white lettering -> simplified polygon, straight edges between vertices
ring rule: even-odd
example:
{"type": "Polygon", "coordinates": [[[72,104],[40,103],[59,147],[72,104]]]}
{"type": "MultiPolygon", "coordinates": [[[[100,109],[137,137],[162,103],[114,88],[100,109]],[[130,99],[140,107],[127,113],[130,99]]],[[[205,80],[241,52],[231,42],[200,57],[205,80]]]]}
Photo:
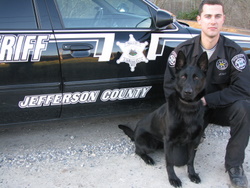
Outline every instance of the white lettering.
{"type": "Polygon", "coordinates": [[[90,92],[90,96],[88,102],[96,102],[98,96],[100,92],[101,91],[92,91],[94,92],[90,92]]]}
{"type": "Polygon", "coordinates": [[[0,61],[7,62],[15,62],[19,61],[26,62],[31,58],[31,61],[35,62],[36,61],[40,61],[41,53],[47,49],[47,46],[51,35],[3,35],[1,36],[0,37],[0,61]]]}
{"type": "Polygon", "coordinates": [[[71,104],[77,104],[79,101],[81,94],[80,92],[76,92],[72,95],[71,104]]]}
{"type": "Polygon", "coordinates": [[[119,94],[118,99],[121,100],[124,98],[125,98],[126,94],[128,89],[124,88],[119,94]]]}
{"type": "Polygon", "coordinates": [[[41,95],[38,99],[37,106],[39,107],[43,106],[42,105],[46,100],[46,95],[41,95]]]}
{"type": "Polygon", "coordinates": [[[111,102],[112,101],[117,100],[118,96],[119,96],[120,90],[118,89],[114,89],[111,94],[110,97],[111,102]]]}
{"type": "Polygon", "coordinates": [[[25,96],[24,100],[19,102],[19,105],[17,105],[21,108],[26,108],[28,105],[30,96],[29,98],[29,96],[25,96]]]}
{"type": "Polygon", "coordinates": [[[83,92],[81,95],[80,99],[80,103],[86,103],[88,101],[89,93],[90,92],[83,92]]]}
{"type": "Polygon", "coordinates": [[[34,45],[36,37],[37,36],[32,35],[34,36],[27,36],[24,44],[23,53],[21,59],[23,61],[28,61],[29,56],[30,54],[30,50],[31,52],[34,48],[34,45]]]}
{"type": "Polygon", "coordinates": [[[145,98],[146,96],[146,95],[152,87],[153,86],[146,86],[146,87],[128,88],[119,89],[109,90],[105,90],[102,94],[100,99],[102,100],[100,101],[106,102],[110,100],[110,101],[121,100],[135,99],[140,98],[145,98]]]}
{"type": "Polygon", "coordinates": [[[65,105],[81,103],[89,103],[96,102],[97,99],[100,91],[94,91],[86,92],[88,91],[80,93],[81,92],[69,93],[65,93],[61,94],[61,93],[56,94],[40,95],[25,96],[23,101],[20,101],[18,104],[20,108],[26,108],[37,107],[46,106],[65,105]]]}
{"type": "Polygon", "coordinates": [[[29,106],[31,107],[35,107],[38,105],[36,105],[38,101],[38,97],[40,96],[32,96],[30,99],[29,106]]]}
{"type": "MultiPolygon", "coordinates": [[[[52,102],[54,101],[55,97],[55,94],[52,94],[48,95],[46,100],[44,104],[44,106],[50,106],[51,103],[53,104],[51,105],[56,105],[56,104],[56,103],[53,103],[52,102]]],[[[56,98],[62,98],[62,94],[57,94],[57,97],[56,98]]],[[[57,104],[59,104],[61,103],[59,101],[57,104]]]]}
{"type": "Polygon", "coordinates": [[[43,36],[38,36],[37,38],[36,45],[34,51],[33,58],[32,56],[32,61],[39,61],[41,56],[42,51],[45,51],[47,49],[48,39],[49,41],[49,36],[47,35],[41,35],[43,36]]]}
{"type": "Polygon", "coordinates": [[[64,93],[63,96],[62,104],[66,104],[64,105],[70,104],[70,100],[72,95],[71,93],[64,93]]]}
{"type": "Polygon", "coordinates": [[[55,94],[53,98],[50,99],[52,100],[48,100],[51,102],[51,105],[61,105],[63,98],[62,94],[56,94],[56,96],[55,94]]]}
{"type": "Polygon", "coordinates": [[[140,96],[140,98],[145,98],[146,96],[146,95],[152,87],[153,86],[147,86],[149,87],[144,87],[142,88],[142,92],[140,96]]]}
{"type": "Polygon", "coordinates": [[[7,60],[5,61],[10,61],[12,59],[13,51],[13,47],[15,43],[15,38],[16,40],[15,36],[1,36],[3,37],[1,45],[0,56],[0,60],[2,61],[7,60]]]}
{"type": "Polygon", "coordinates": [[[16,49],[14,56],[14,61],[19,61],[21,52],[22,50],[22,48],[24,37],[23,35],[20,35],[17,40],[16,49]]]}
{"type": "Polygon", "coordinates": [[[112,92],[112,90],[105,90],[102,94],[101,99],[104,103],[105,102],[109,100],[110,95],[112,92]]]}
{"type": "MultiPolygon", "coordinates": [[[[100,91],[101,90],[98,90],[94,91],[86,91],[82,92],[66,93],[49,94],[45,95],[37,95],[25,96],[23,101],[19,101],[18,106],[21,108],[26,108],[39,107],[46,106],[65,105],[74,104],[81,103],[79,104],[89,103],[93,103],[97,101],[100,91]]],[[[147,86],[143,87],[127,88],[118,89],[114,89],[112,90],[108,89],[104,91],[99,99],[103,102],[119,100],[125,100],[132,99],[145,98],[147,94],[152,87],[153,86],[147,86]]]]}

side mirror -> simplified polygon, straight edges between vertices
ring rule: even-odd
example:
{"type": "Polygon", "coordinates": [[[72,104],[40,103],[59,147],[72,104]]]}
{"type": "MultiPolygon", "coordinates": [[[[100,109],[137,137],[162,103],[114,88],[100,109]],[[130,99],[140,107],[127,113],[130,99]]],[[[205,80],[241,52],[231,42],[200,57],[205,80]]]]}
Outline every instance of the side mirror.
{"type": "Polygon", "coordinates": [[[172,23],[173,23],[173,16],[171,15],[167,12],[163,10],[158,10],[156,16],[156,24],[157,28],[160,28],[165,27],[172,23]]]}

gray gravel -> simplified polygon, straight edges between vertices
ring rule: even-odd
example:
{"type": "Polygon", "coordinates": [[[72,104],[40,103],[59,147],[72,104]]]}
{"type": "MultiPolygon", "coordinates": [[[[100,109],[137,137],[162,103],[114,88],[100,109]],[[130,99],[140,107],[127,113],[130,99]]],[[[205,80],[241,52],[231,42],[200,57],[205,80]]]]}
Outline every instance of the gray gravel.
{"type": "MultiPolygon", "coordinates": [[[[55,136],[56,132],[52,132],[50,127],[46,124],[41,130],[41,127],[32,127],[28,124],[29,125],[21,125],[22,127],[1,128],[0,132],[0,136],[8,140],[7,143],[7,147],[1,148],[0,155],[0,167],[29,167],[38,163],[54,162],[58,162],[64,164],[74,161],[81,161],[90,160],[94,158],[101,157],[105,156],[107,158],[114,155],[131,155],[134,151],[134,145],[129,139],[124,136],[120,137],[114,135],[113,137],[106,137],[102,135],[101,130],[96,130],[92,131],[93,133],[84,132],[83,134],[79,135],[79,133],[75,132],[74,135],[68,134],[62,135],[61,136],[59,132],[55,137],[61,137],[60,141],[55,139],[55,144],[60,143],[60,145],[54,145],[54,147],[49,146],[53,143],[44,139],[43,131],[47,132],[51,132],[50,136],[55,136]],[[17,143],[12,143],[11,138],[5,138],[10,136],[12,134],[16,134],[20,139],[17,143]],[[23,140],[28,139],[24,134],[27,134],[33,138],[29,139],[38,139],[34,142],[32,140],[28,143],[22,143],[23,140]],[[33,132],[37,132],[38,131],[42,132],[35,138],[32,136],[33,132]],[[91,139],[91,133],[94,137],[98,137],[96,143],[94,140],[88,141],[91,139]],[[40,145],[38,147],[31,147],[34,143],[40,145]],[[36,143],[39,139],[42,143],[36,143]],[[88,139],[84,140],[84,137],[88,139]]],[[[90,125],[83,126],[75,125],[74,129],[88,128],[86,127],[90,125]]],[[[60,131],[65,131],[71,127],[59,127],[60,131]]],[[[52,127],[53,131],[57,131],[57,124],[56,127],[52,127]]],[[[58,121],[52,123],[59,124],[63,121],[58,121]]],[[[79,123],[82,123],[81,120],[75,120],[79,123]]],[[[67,124],[70,124],[70,120],[67,120],[67,124]]],[[[92,129],[89,126],[88,129],[92,129]]]]}
{"type": "MultiPolygon", "coordinates": [[[[152,155],[157,164],[153,167],[144,164],[134,153],[134,145],[130,140],[117,126],[120,123],[134,126],[136,122],[145,114],[141,113],[133,116],[89,118],[74,120],[68,120],[28,124],[0,128],[0,187],[6,188],[39,187],[104,187],[170,187],[167,180],[163,151],[159,151],[152,155]],[[149,181],[154,177],[158,180],[157,184],[153,181],[149,181]]],[[[209,126],[206,131],[206,140],[201,144],[197,153],[196,166],[205,181],[197,187],[207,187],[226,188],[230,187],[229,181],[227,176],[224,172],[224,153],[227,141],[229,137],[229,128],[217,126],[209,126]],[[224,183],[218,183],[223,179],[224,183]]],[[[196,188],[195,184],[191,183],[187,177],[185,169],[179,168],[177,172],[182,175],[183,187],[189,187],[196,188]]],[[[250,174],[250,170],[248,162],[250,156],[247,154],[245,168],[246,173],[250,174]]],[[[248,146],[247,153],[250,151],[248,146]]]]}
{"type": "MultiPolygon", "coordinates": [[[[9,148],[1,149],[0,156],[0,167],[30,167],[38,163],[55,162],[66,164],[72,160],[75,161],[87,161],[96,158],[105,156],[106,158],[110,157],[114,155],[122,155],[124,156],[133,154],[135,148],[133,143],[124,134],[120,137],[113,135],[113,138],[105,137],[101,138],[100,142],[87,143],[77,142],[77,136],[66,134],[64,136],[66,141],[73,143],[67,147],[59,148],[50,147],[46,148],[42,147],[41,149],[37,148],[33,148],[32,146],[27,147],[20,143],[14,143],[15,150],[13,147],[9,148]],[[74,141],[76,141],[76,145],[74,141]]],[[[227,139],[229,134],[229,129],[224,127],[216,126],[210,126],[206,131],[206,136],[211,138],[218,139],[227,139]]],[[[19,132],[20,128],[17,129],[18,133],[15,134],[21,133],[20,137],[27,131],[32,135],[32,131],[36,131],[36,129],[41,129],[38,127],[25,127],[26,125],[20,129],[23,129],[24,133],[19,132]]],[[[15,128],[11,128],[7,129],[5,128],[0,131],[1,137],[5,136],[11,131],[15,132],[15,128]]],[[[26,137],[20,139],[22,140],[26,138],[26,137]]],[[[53,123],[59,123],[58,121],[53,123]]],[[[28,143],[32,145],[32,142],[28,143]]]]}
{"type": "MultiPolygon", "coordinates": [[[[101,142],[90,144],[79,143],[79,145],[73,145],[66,148],[60,148],[56,149],[52,148],[43,149],[41,150],[37,148],[26,149],[22,146],[16,149],[16,151],[11,150],[8,152],[1,150],[0,155],[0,167],[30,167],[38,163],[54,162],[58,162],[64,164],[74,161],[86,161],[90,160],[94,158],[101,157],[105,156],[106,158],[110,157],[114,155],[132,155],[134,152],[134,145],[128,138],[123,137],[113,140],[108,139],[103,139],[101,142]]],[[[206,132],[206,136],[211,138],[212,137],[218,139],[226,139],[229,132],[228,128],[217,127],[213,127],[209,127],[206,132]]],[[[66,135],[64,136],[69,138],[67,139],[72,141],[77,138],[74,136],[66,135]]],[[[7,148],[4,150],[8,150],[7,148]]]]}
{"type": "Polygon", "coordinates": [[[6,153],[0,152],[0,167],[29,167],[37,163],[48,162],[59,162],[63,164],[67,164],[71,160],[75,161],[84,160],[88,160],[93,158],[105,156],[107,158],[113,155],[131,155],[134,151],[134,146],[128,139],[123,138],[117,139],[115,143],[111,143],[105,139],[103,142],[96,145],[84,144],[81,146],[74,146],[62,149],[54,149],[50,148],[46,150],[29,150],[18,152],[10,153],[6,153]]]}

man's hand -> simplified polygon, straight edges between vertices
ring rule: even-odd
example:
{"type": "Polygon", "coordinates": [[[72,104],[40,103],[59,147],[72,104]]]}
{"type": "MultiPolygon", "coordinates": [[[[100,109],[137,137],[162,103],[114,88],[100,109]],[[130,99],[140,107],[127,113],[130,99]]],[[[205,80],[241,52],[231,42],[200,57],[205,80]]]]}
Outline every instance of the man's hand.
{"type": "Polygon", "coordinates": [[[201,100],[203,104],[203,106],[206,106],[207,105],[206,101],[204,97],[202,97],[201,100]]]}

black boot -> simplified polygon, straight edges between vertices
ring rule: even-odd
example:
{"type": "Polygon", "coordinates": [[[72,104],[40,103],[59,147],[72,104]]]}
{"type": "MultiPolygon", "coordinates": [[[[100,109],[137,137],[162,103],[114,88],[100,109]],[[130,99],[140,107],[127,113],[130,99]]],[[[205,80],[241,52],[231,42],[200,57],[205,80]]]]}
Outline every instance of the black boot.
{"type": "Polygon", "coordinates": [[[228,170],[229,175],[232,185],[237,188],[248,188],[248,182],[247,178],[245,174],[242,166],[237,166],[239,167],[233,167],[228,170]]]}

